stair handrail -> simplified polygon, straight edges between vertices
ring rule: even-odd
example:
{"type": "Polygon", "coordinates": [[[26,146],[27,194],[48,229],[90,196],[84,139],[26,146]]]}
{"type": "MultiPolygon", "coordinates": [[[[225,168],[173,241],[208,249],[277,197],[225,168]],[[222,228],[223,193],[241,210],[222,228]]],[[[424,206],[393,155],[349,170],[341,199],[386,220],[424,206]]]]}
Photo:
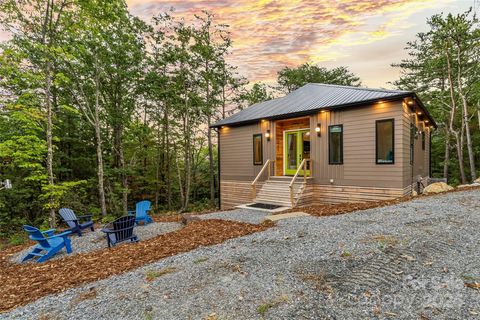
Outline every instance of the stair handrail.
{"type": "Polygon", "coordinates": [[[267,160],[262,168],[254,180],[251,184],[252,188],[252,200],[254,200],[256,196],[256,185],[258,181],[262,175],[266,168],[268,168],[268,174],[267,179],[269,179],[271,175],[270,163],[273,163],[274,161],[275,160],[268,159],[267,160]]]}
{"type": "Polygon", "coordinates": [[[294,197],[293,186],[298,176],[303,169],[304,184],[305,183],[307,182],[306,165],[308,163],[312,160],[310,159],[304,158],[298,168],[289,185],[290,195],[290,200],[292,208],[295,206],[294,197]]]}

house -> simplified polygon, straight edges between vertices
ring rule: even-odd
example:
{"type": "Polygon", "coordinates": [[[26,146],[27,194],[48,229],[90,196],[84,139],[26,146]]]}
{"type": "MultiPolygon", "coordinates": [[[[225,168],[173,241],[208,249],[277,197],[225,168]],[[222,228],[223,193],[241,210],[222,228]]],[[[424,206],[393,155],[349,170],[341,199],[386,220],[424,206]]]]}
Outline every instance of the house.
{"type": "Polygon", "coordinates": [[[310,83],[283,97],[255,104],[229,117],[219,121],[211,127],[218,129],[219,156],[220,198],[221,208],[225,209],[250,203],[257,203],[291,207],[326,203],[359,202],[390,199],[408,195],[423,185],[430,174],[430,138],[432,129],[436,128],[435,121],[414,92],[310,83]]]}

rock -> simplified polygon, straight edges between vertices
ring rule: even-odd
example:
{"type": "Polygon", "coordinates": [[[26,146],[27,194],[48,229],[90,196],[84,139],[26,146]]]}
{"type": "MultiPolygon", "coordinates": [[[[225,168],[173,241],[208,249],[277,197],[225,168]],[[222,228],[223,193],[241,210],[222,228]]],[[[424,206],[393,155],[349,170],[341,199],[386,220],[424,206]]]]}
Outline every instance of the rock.
{"type": "Polygon", "coordinates": [[[433,183],[427,186],[423,191],[424,194],[432,194],[444,192],[449,191],[454,189],[454,188],[443,182],[435,182],[437,183],[433,183]]]}
{"type": "Polygon", "coordinates": [[[414,197],[418,196],[418,195],[417,191],[413,190],[412,191],[412,195],[411,193],[412,197],[414,197]]]}
{"type": "Polygon", "coordinates": [[[190,214],[183,214],[182,217],[182,224],[187,225],[195,221],[200,221],[201,219],[200,217],[190,214]]]}
{"type": "Polygon", "coordinates": [[[457,188],[464,188],[473,186],[474,185],[465,184],[461,184],[463,185],[458,185],[457,188]]]}
{"type": "Polygon", "coordinates": [[[473,182],[476,183],[480,184],[480,178],[478,178],[473,182]]]}

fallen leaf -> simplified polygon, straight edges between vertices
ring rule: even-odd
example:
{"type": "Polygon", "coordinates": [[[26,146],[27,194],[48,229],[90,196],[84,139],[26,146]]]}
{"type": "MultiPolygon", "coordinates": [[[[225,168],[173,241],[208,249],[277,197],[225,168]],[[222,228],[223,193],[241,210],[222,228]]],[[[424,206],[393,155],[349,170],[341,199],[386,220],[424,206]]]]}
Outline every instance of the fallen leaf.
{"type": "Polygon", "coordinates": [[[475,282],[471,283],[465,283],[465,286],[469,288],[478,289],[480,289],[480,283],[478,282],[475,282]]]}

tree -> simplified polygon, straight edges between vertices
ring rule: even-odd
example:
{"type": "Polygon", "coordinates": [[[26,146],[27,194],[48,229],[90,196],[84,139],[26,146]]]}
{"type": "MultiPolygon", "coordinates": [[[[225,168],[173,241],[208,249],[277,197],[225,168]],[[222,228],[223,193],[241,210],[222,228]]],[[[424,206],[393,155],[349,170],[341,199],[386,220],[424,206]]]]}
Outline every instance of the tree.
{"type": "MultiPolygon", "coordinates": [[[[434,15],[428,21],[430,31],[418,34],[416,40],[407,44],[410,58],[403,61],[395,66],[402,68],[402,77],[394,83],[398,88],[418,91],[440,125],[442,138],[444,142],[443,176],[447,179],[453,165],[458,166],[458,175],[460,183],[466,183],[466,172],[464,164],[464,147],[466,143],[470,176],[473,181],[476,177],[475,154],[474,141],[476,137],[471,135],[472,129],[471,121],[475,114],[475,106],[478,105],[479,98],[475,91],[480,79],[478,71],[480,53],[478,20],[474,17],[470,18],[471,11],[456,16],[449,14],[445,17],[441,15],[434,15]],[[453,137],[457,156],[455,160],[450,157],[451,137],[453,137]]],[[[432,144],[433,152],[439,147],[437,144],[432,144]]]]}
{"type": "Polygon", "coordinates": [[[268,92],[267,85],[263,83],[259,82],[253,85],[251,89],[246,92],[242,95],[243,100],[248,104],[246,105],[253,105],[253,104],[273,99],[273,95],[272,94],[268,92]]]}
{"type": "Polygon", "coordinates": [[[277,80],[279,88],[282,92],[289,93],[308,83],[318,83],[351,86],[360,86],[361,84],[360,78],[351,72],[350,72],[348,68],[343,66],[331,69],[330,70],[324,67],[320,67],[316,65],[305,63],[295,68],[285,67],[278,72],[277,80]]]}
{"type": "Polygon", "coordinates": [[[6,0],[0,6],[0,12],[2,12],[1,22],[13,34],[14,38],[13,42],[29,56],[27,58],[33,68],[37,69],[43,76],[43,85],[44,105],[46,109],[46,130],[47,152],[46,162],[48,178],[48,187],[45,191],[53,194],[49,196],[50,224],[51,227],[55,227],[56,223],[54,192],[55,186],[53,167],[53,108],[52,103],[56,101],[52,88],[54,84],[56,74],[55,65],[56,50],[58,45],[58,38],[61,33],[62,21],[64,11],[68,9],[69,3],[65,0],[49,0],[45,1],[39,0],[20,2],[12,0],[6,0]]]}

